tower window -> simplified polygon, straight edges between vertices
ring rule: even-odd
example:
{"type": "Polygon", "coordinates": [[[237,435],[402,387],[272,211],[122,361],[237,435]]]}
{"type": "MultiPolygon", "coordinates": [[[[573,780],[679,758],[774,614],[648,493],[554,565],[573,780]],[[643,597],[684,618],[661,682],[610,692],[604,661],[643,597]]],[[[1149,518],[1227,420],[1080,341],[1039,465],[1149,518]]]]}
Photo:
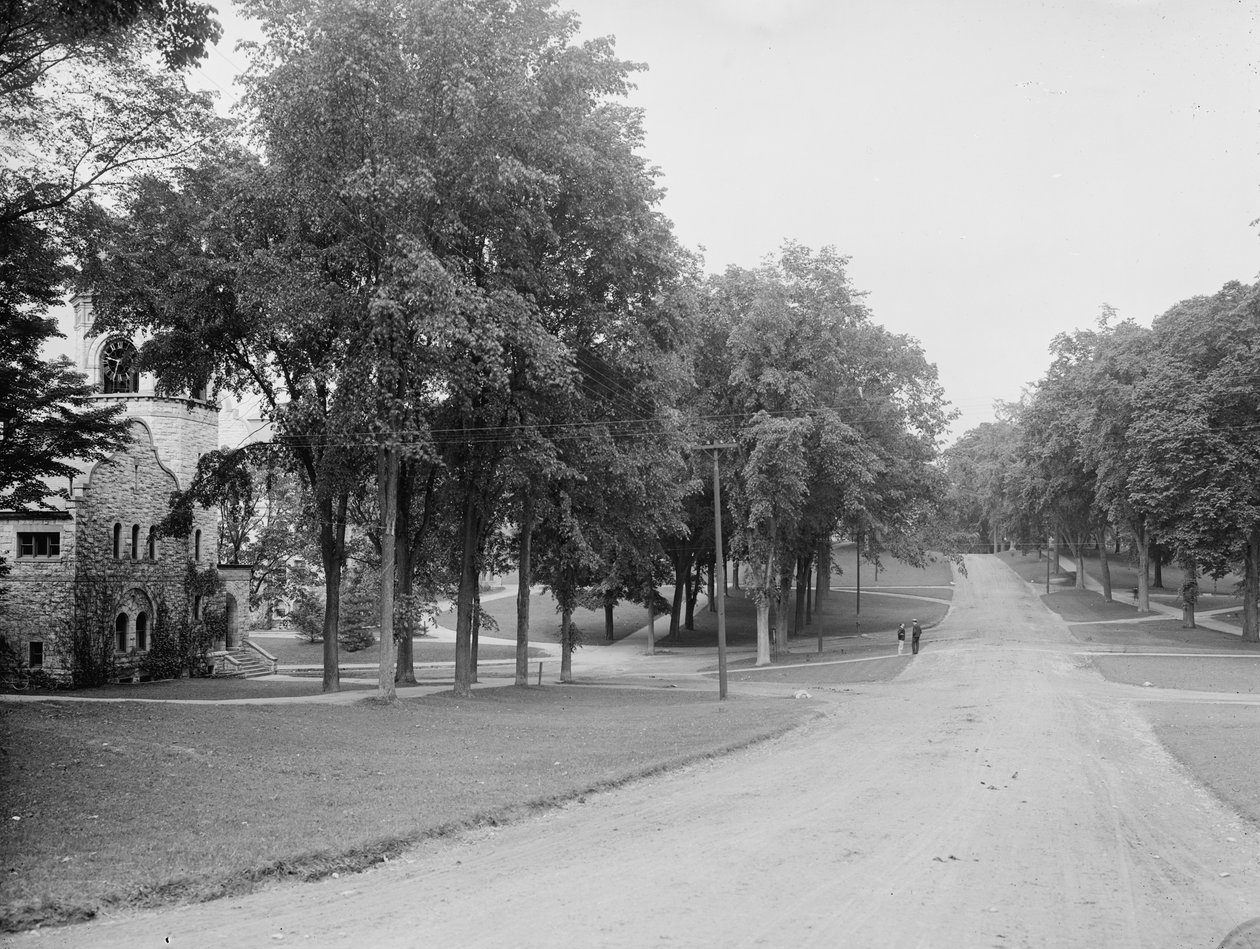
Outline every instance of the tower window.
{"type": "Polygon", "coordinates": [[[114,559],[120,559],[121,553],[122,524],[116,522],[113,527],[112,548],[112,555],[114,559]]]}
{"type": "Polygon", "coordinates": [[[136,641],[136,648],[140,651],[146,651],[148,648],[147,636],[148,632],[148,618],[146,612],[142,612],[137,615],[135,623],[136,641]]]}
{"type": "Polygon", "coordinates": [[[130,556],[133,561],[139,559],[139,543],[140,529],[139,525],[133,525],[131,532],[131,541],[130,556]]]}
{"type": "Polygon", "coordinates": [[[116,646],[118,651],[126,652],[128,641],[127,622],[127,617],[125,613],[119,613],[115,621],[116,639],[116,646]]]}
{"type": "Polygon", "coordinates": [[[106,393],[135,393],[139,391],[138,355],[135,347],[127,340],[120,338],[112,338],[105,343],[101,356],[101,368],[102,390],[106,393]]]}
{"type": "Polygon", "coordinates": [[[157,538],[156,527],[151,526],[148,531],[147,546],[147,558],[151,561],[157,560],[157,538]]]}
{"type": "Polygon", "coordinates": [[[201,530],[199,529],[194,532],[194,560],[201,561],[201,530]]]}

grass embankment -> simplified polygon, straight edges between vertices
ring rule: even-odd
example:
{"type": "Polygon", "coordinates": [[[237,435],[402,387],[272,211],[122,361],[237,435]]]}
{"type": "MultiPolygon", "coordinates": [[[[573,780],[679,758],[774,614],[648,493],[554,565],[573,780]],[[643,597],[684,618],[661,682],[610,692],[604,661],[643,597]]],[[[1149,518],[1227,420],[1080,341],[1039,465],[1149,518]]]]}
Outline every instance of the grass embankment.
{"type": "Polygon", "coordinates": [[[0,705],[1,854],[4,861],[2,925],[7,929],[90,917],[103,909],[201,900],[248,891],[270,880],[316,878],[366,867],[427,837],[479,823],[493,823],[778,733],[811,714],[812,703],[735,697],[719,705],[711,695],[677,690],[632,690],[551,687],[481,690],[469,701],[448,694],[381,705],[194,706],[177,704],[48,702],[0,705]]]}
{"type": "MultiPolygon", "coordinates": [[[[530,599],[530,630],[532,641],[559,642],[560,618],[555,598],[548,592],[534,592],[530,599]]],[[[516,597],[512,596],[482,601],[482,610],[497,624],[497,631],[483,627],[482,634],[513,639],[516,634],[516,597]]],[[[648,624],[648,614],[645,607],[623,600],[614,607],[613,640],[619,640],[648,624]]],[[[580,608],[573,612],[573,623],[581,632],[585,645],[596,645],[607,642],[605,634],[605,619],[603,611],[580,608]]],[[[438,624],[448,629],[454,629],[455,618],[452,613],[439,617],[438,624]]]]}
{"type": "MultiPolygon", "coordinates": [[[[844,575],[832,577],[831,589],[825,596],[822,609],[812,614],[813,622],[791,635],[788,642],[792,654],[815,651],[820,625],[824,640],[824,657],[831,658],[830,652],[853,648],[844,644],[863,634],[885,634],[894,632],[898,624],[918,618],[925,629],[937,624],[946,615],[953,594],[950,564],[940,561],[920,569],[889,559],[876,577],[872,564],[862,564],[860,603],[852,560],[847,558],[844,575]]],[[[731,588],[725,600],[728,645],[738,648],[756,646],[755,604],[742,591],[731,588]]],[[[660,643],[664,648],[717,647],[717,616],[702,605],[696,609],[694,630],[681,630],[677,637],[664,637],[669,617],[659,619],[660,643]]],[[[838,548],[837,555],[852,558],[852,546],[838,548]]],[[[772,624],[779,625],[772,614],[772,624]]]]}

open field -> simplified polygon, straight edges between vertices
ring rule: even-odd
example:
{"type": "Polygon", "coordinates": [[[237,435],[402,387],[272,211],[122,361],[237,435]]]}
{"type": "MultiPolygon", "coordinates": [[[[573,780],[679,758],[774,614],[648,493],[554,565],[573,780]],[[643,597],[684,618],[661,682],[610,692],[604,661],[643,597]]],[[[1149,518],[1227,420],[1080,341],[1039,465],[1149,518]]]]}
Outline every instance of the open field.
{"type": "Polygon", "coordinates": [[[248,891],[268,879],[309,879],[368,866],[420,839],[471,823],[496,823],[512,815],[779,732],[812,714],[810,703],[740,697],[719,705],[711,695],[675,690],[548,688],[480,690],[470,702],[445,695],[381,705],[215,706],[47,702],[0,706],[0,785],[4,788],[0,846],[5,876],[3,917],[8,928],[25,927],[42,919],[84,918],[104,907],[195,900],[248,891]]]}

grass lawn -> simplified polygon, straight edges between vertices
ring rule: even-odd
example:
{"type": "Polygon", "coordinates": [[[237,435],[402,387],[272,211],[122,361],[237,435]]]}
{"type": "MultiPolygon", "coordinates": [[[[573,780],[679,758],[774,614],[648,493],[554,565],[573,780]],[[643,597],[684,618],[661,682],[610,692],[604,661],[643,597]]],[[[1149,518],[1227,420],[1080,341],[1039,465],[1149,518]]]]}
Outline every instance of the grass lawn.
{"type": "MultiPolygon", "coordinates": [[[[892,633],[900,622],[908,624],[917,617],[925,629],[939,622],[948,611],[948,604],[934,601],[952,599],[951,574],[948,563],[939,562],[920,569],[890,560],[876,582],[871,564],[863,564],[860,609],[856,591],[846,589],[853,578],[851,574],[832,578],[832,588],[825,597],[822,611],[813,612],[813,622],[790,637],[789,646],[794,650],[809,651],[811,642],[816,644],[820,624],[825,640],[854,637],[860,633],[892,633]]],[[[725,600],[728,646],[756,646],[755,605],[739,590],[732,588],[725,600]]],[[[698,605],[695,615],[695,630],[682,629],[677,637],[663,637],[668,627],[668,617],[658,620],[658,642],[667,648],[692,647],[717,647],[717,616],[703,605],[698,605]]],[[[845,547],[837,547],[837,557],[845,556],[845,547]]],[[[826,652],[836,648],[833,642],[826,652]]],[[[848,556],[854,552],[849,544],[848,556]]]]}
{"type": "MultiPolygon", "coordinates": [[[[126,701],[131,700],[231,701],[264,698],[316,696],[322,692],[321,678],[314,677],[307,681],[293,681],[269,678],[256,679],[214,678],[177,679],[135,684],[113,684],[92,688],[40,693],[47,695],[126,701]]],[[[369,682],[365,680],[359,685],[352,681],[344,683],[346,689],[375,688],[375,678],[369,682]]],[[[0,706],[0,715],[4,714],[6,706],[0,706]]]]}
{"type": "Polygon", "coordinates": [[[825,652],[820,656],[803,653],[793,653],[781,658],[773,665],[752,670],[751,660],[732,665],[728,671],[728,680],[733,681],[784,684],[788,686],[842,687],[853,684],[891,681],[905,669],[910,659],[908,648],[905,656],[886,655],[869,661],[845,662],[842,654],[835,652],[825,652]]]}
{"type": "MultiPolygon", "coordinates": [[[[323,666],[322,643],[310,643],[296,637],[273,638],[269,636],[255,639],[257,644],[277,658],[281,665],[308,665],[323,666]]],[[[440,642],[421,637],[413,638],[414,659],[416,663],[429,662],[455,662],[455,645],[450,642],[440,642]]],[[[352,652],[339,648],[339,663],[379,664],[379,642],[352,652]]],[[[480,660],[509,659],[515,658],[515,646],[482,644],[478,647],[478,656],[480,660]]],[[[529,653],[530,657],[547,655],[541,650],[530,648],[529,653]]]]}
{"type": "Polygon", "coordinates": [[[1130,654],[1092,657],[1093,663],[1108,681],[1137,685],[1149,683],[1156,688],[1239,694],[1255,694],[1260,692],[1260,650],[1256,656],[1236,657],[1224,655],[1214,657],[1196,656],[1146,656],[1130,654]]]}
{"type": "MultiPolygon", "coordinates": [[[[530,598],[530,632],[533,641],[559,642],[560,618],[556,601],[550,593],[536,591],[530,598]]],[[[498,626],[498,631],[483,630],[486,635],[514,638],[516,629],[516,597],[500,598],[483,602],[483,610],[492,617],[498,626]]],[[[614,609],[614,640],[621,639],[646,625],[649,619],[646,608],[634,603],[622,601],[614,609]]],[[[604,628],[605,619],[603,611],[578,608],[573,615],[573,621],[583,635],[586,646],[598,645],[606,642],[604,628]]],[[[454,614],[446,614],[439,618],[439,625],[454,630],[455,619],[454,614]]]]}
{"type": "Polygon", "coordinates": [[[457,700],[450,693],[381,706],[369,700],[353,705],[192,706],[176,704],[47,702],[0,705],[1,855],[5,882],[0,924],[9,930],[47,922],[82,919],[108,908],[192,901],[239,893],[274,879],[307,879],[364,868],[425,838],[480,822],[492,823],[673,765],[778,733],[813,714],[813,703],[737,696],[720,705],[706,692],[551,687],[480,689],[471,700],[457,700]],[[397,802],[387,814],[377,804],[384,799],[397,802]]]}
{"type": "Polygon", "coordinates": [[[1183,628],[1179,620],[1170,618],[1136,623],[1099,624],[1074,626],[1069,629],[1074,638],[1083,643],[1141,648],[1170,648],[1209,652],[1220,651],[1236,652],[1244,650],[1260,653],[1260,647],[1242,642],[1239,636],[1213,630],[1201,626],[1193,629],[1183,628]]]}
{"type": "Polygon", "coordinates": [[[1152,703],[1142,708],[1166,748],[1222,800],[1252,822],[1260,823],[1260,782],[1256,781],[1256,762],[1260,755],[1260,706],[1240,706],[1215,704],[1152,703]]]}

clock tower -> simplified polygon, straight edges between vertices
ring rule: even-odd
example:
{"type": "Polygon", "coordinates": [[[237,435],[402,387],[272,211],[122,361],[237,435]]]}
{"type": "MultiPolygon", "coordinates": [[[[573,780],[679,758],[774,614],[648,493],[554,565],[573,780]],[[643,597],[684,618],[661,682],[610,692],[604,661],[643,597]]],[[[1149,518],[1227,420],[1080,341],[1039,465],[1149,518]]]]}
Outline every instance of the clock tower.
{"type": "Polygon", "coordinates": [[[200,456],[219,448],[219,421],[217,409],[200,393],[193,395],[156,395],[155,378],[137,370],[138,341],[115,334],[92,335],[92,304],[90,294],[79,294],[70,301],[74,311],[73,345],[77,367],[99,391],[98,399],[123,402],[125,416],[143,422],[151,434],[155,448],[162,461],[175,475],[182,491],[190,485],[200,456]]]}

